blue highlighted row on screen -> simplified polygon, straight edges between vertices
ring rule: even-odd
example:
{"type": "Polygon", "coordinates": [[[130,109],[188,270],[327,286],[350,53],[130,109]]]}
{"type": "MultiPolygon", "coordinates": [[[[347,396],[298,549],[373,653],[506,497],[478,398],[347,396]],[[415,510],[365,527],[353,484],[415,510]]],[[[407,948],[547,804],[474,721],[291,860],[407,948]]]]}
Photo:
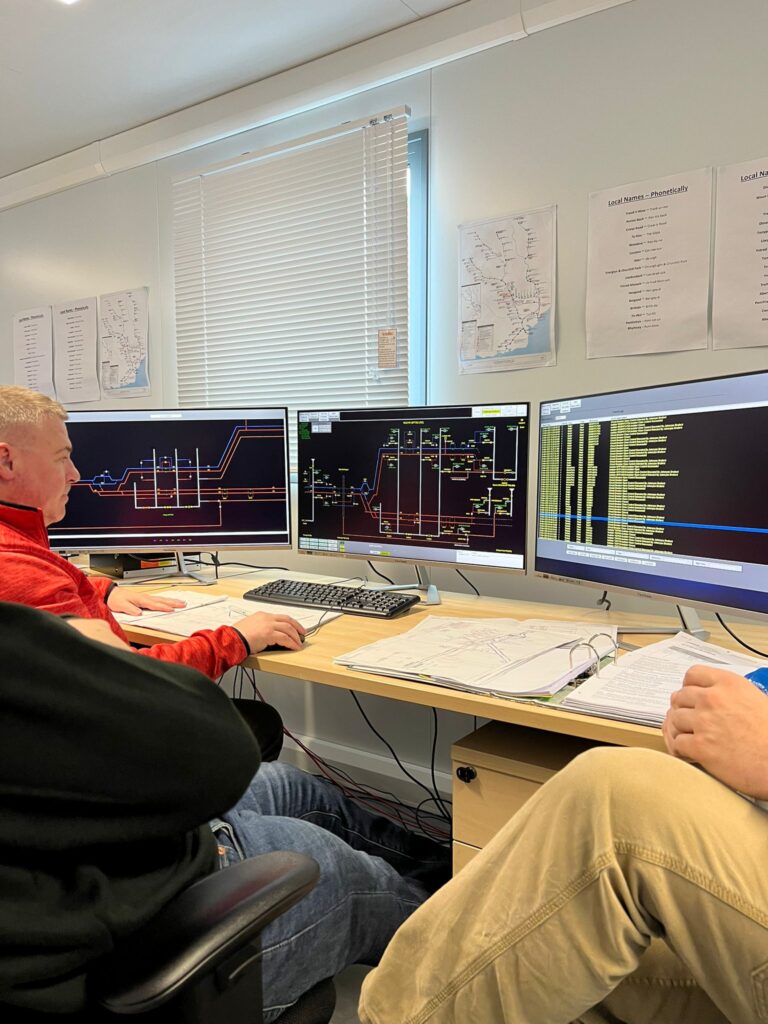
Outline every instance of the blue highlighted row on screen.
{"type": "Polygon", "coordinates": [[[768,534],[768,528],[761,528],[680,522],[657,520],[627,519],[615,517],[610,517],[575,515],[546,512],[540,512],[540,517],[585,521],[617,523],[631,525],[678,527],[696,529],[703,529],[745,533],[768,534]]]}

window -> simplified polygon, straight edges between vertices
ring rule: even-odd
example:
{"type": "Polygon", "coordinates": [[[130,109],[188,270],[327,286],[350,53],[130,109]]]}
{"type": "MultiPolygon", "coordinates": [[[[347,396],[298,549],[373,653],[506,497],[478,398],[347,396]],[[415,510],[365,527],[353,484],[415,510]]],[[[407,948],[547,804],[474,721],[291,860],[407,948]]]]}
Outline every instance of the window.
{"type": "MultiPolygon", "coordinates": [[[[408,290],[408,144],[406,111],[400,110],[211,168],[173,185],[175,299],[179,401],[180,406],[224,406],[242,403],[304,407],[408,404],[409,397],[408,290]],[[379,330],[396,330],[396,367],[379,367],[379,330]]],[[[420,132],[421,154],[427,143],[420,132]]],[[[426,178],[424,159],[419,183],[426,178]]]]}

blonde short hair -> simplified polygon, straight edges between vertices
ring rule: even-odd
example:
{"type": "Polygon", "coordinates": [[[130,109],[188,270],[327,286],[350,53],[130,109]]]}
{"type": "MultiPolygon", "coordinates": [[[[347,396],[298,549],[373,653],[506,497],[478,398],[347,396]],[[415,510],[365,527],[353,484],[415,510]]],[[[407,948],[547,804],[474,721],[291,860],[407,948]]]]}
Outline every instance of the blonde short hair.
{"type": "Polygon", "coordinates": [[[0,385],[0,438],[28,427],[36,426],[50,417],[56,417],[65,421],[68,416],[66,409],[58,402],[43,394],[22,386],[0,385]]]}

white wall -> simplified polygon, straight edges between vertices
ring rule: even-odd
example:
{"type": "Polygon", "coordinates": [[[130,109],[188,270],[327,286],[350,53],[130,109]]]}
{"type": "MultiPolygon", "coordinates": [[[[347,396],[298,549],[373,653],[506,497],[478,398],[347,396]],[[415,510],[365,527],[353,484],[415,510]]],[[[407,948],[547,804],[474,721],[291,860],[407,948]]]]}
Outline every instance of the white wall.
{"type": "MultiPolygon", "coordinates": [[[[429,401],[436,403],[526,399],[536,407],[541,399],[767,367],[768,349],[678,354],[589,361],[585,358],[584,310],[586,267],[587,196],[590,191],[652,176],[764,156],[768,150],[763,106],[768,90],[768,68],[764,48],[768,32],[768,3],[756,0],[639,0],[481,53],[348,100],[0,214],[0,381],[12,381],[10,318],[15,310],[148,283],[151,297],[153,404],[173,401],[173,309],[170,272],[169,191],[171,178],[196,167],[406,102],[414,109],[414,126],[431,129],[430,326],[429,401]],[[457,224],[554,203],[558,206],[558,366],[521,372],[461,377],[457,371],[457,224]]],[[[274,679],[264,686],[296,730],[351,748],[373,747],[348,695],[274,679]]],[[[368,699],[377,721],[407,759],[423,762],[428,750],[429,714],[368,699]]],[[[515,576],[474,573],[472,577],[484,592],[541,600],[592,603],[597,592],[515,576]]],[[[319,571],[354,573],[364,564],[289,556],[278,561],[319,571]]],[[[464,733],[472,722],[441,713],[441,731],[447,736],[464,733]]],[[[445,587],[460,589],[447,569],[434,575],[445,587]]],[[[639,608],[637,601],[618,595],[615,604],[639,608]]],[[[444,766],[447,743],[441,742],[441,762],[444,766]]]]}
{"type": "MultiPolygon", "coordinates": [[[[161,405],[163,346],[160,325],[163,306],[168,300],[158,286],[158,221],[155,178],[156,168],[150,165],[0,213],[0,382],[13,382],[12,347],[12,314],[39,305],[54,304],[149,284],[150,358],[153,392],[150,404],[129,399],[125,406],[161,405]]],[[[78,407],[89,408],[102,403],[89,403],[78,407]]]]}
{"type": "MultiPolygon", "coordinates": [[[[431,151],[432,191],[429,400],[434,403],[531,400],[535,413],[541,400],[768,367],[768,349],[698,352],[593,360],[585,358],[585,301],[588,194],[593,191],[650,177],[765,156],[768,150],[763,101],[768,92],[768,66],[762,41],[768,28],[768,5],[762,0],[638,0],[432,71],[431,151]],[[455,354],[458,299],[457,224],[553,203],[558,210],[557,366],[520,372],[459,376],[455,354]]],[[[486,576],[485,591],[535,600],[592,603],[596,591],[527,578],[486,576]]],[[[661,613],[665,606],[613,594],[615,605],[661,613]]],[[[530,489],[529,522],[535,514],[535,486],[530,489]]]]}

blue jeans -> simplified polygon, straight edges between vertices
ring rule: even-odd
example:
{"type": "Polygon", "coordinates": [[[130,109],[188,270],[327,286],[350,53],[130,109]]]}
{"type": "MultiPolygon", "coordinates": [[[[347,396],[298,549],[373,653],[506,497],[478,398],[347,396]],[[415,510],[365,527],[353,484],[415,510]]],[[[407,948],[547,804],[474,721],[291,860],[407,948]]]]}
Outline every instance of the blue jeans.
{"type": "Polygon", "coordinates": [[[320,881],[309,895],[267,927],[262,935],[265,1024],[273,1021],[313,985],[354,963],[377,963],[394,932],[427,897],[431,889],[449,877],[448,852],[434,842],[411,833],[359,807],[328,782],[281,762],[263,764],[237,805],[211,826],[228,862],[277,850],[296,850],[313,857],[320,865],[320,881]]]}

